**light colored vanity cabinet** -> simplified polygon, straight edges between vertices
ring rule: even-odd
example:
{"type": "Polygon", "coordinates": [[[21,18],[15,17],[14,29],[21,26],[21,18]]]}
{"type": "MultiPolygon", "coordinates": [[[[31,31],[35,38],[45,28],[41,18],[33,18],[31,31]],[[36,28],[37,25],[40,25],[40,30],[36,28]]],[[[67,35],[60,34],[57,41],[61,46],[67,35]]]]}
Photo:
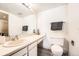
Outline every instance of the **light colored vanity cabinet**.
{"type": "Polygon", "coordinates": [[[27,47],[24,48],[12,55],[13,56],[37,56],[37,47],[39,43],[45,39],[45,36],[44,36],[40,38],[34,42],[30,43],[27,47]]]}
{"type": "Polygon", "coordinates": [[[38,44],[46,38],[45,36],[42,37],[37,40],[37,41],[30,45],[28,51],[29,49],[29,56],[37,56],[37,52],[38,54],[37,49],[37,45],[38,47],[37,43],[38,44]]]}
{"type": "Polygon", "coordinates": [[[17,52],[10,56],[27,56],[27,47],[24,48],[17,52]]]}
{"type": "Polygon", "coordinates": [[[33,49],[29,51],[29,56],[37,56],[37,46],[36,46],[32,48],[33,49]]]}
{"type": "Polygon", "coordinates": [[[37,56],[37,42],[35,42],[33,43],[28,46],[24,48],[19,51],[18,51],[11,55],[12,56],[37,56]]]}
{"type": "Polygon", "coordinates": [[[11,55],[12,56],[37,56],[37,41],[24,48],[19,51],[18,51],[11,55]]]}
{"type": "Polygon", "coordinates": [[[28,52],[29,50],[28,55],[29,56],[37,56],[37,41],[28,46],[28,52]]]}

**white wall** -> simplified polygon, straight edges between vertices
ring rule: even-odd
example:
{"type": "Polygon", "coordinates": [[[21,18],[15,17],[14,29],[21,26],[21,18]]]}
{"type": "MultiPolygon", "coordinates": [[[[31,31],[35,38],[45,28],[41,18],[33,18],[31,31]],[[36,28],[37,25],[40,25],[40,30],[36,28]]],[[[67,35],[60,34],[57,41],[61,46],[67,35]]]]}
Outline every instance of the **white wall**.
{"type": "Polygon", "coordinates": [[[36,29],[36,16],[34,15],[29,15],[31,16],[24,17],[23,20],[22,26],[27,25],[28,25],[28,31],[26,32],[31,33],[33,33],[33,29],[36,29]]]}
{"type": "Polygon", "coordinates": [[[69,4],[68,7],[68,32],[69,34],[68,39],[70,44],[69,47],[69,55],[74,55],[79,56],[79,4],[75,3],[77,4],[72,3],[74,4],[69,4]],[[71,42],[72,39],[75,43],[74,42],[74,46],[72,46],[70,42],[71,42]]]}
{"type": "Polygon", "coordinates": [[[13,14],[9,13],[5,11],[0,10],[0,12],[2,12],[8,14],[9,18],[8,19],[8,27],[9,35],[12,36],[17,35],[22,33],[22,23],[23,19],[13,14]]]}
{"type": "Polygon", "coordinates": [[[8,23],[9,31],[9,35],[12,36],[18,35],[22,33],[22,23],[23,19],[15,15],[11,14],[9,14],[9,20],[8,21],[9,25],[8,23]]]}
{"type": "MultiPolygon", "coordinates": [[[[66,34],[66,26],[65,26],[67,22],[66,23],[66,19],[67,13],[66,15],[67,11],[67,8],[66,10],[67,6],[65,5],[63,6],[62,6],[55,8],[50,9],[46,11],[42,12],[38,14],[38,28],[39,28],[41,33],[43,33],[47,34],[47,39],[44,40],[44,46],[43,44],[44,48],[50,48],[50,46],[53,42],[53,38],[52,40],[51,37],[57,37],[55,38],[62,37],[63,38],[66,34]],[[63,28],[63,30],[61,31],[51,31],[50,28],[50,23],[52,22],[56,22],[57,21],[61,21],[65,22],[63,28]]],[[[59,41],[60,41],[60,40],[59,39],[59,41]]]]}

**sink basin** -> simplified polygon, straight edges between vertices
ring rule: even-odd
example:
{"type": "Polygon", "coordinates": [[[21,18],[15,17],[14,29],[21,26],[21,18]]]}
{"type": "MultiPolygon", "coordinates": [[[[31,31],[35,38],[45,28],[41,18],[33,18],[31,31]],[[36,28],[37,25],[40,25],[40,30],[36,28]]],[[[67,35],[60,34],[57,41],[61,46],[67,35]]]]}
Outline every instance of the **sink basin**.
{"type": "Polygon", "coordinates": [[[14,47],[19,46],[23,44],[24,44],[24,40],[16,40],[14,41],[9,41],[3,44],[4,47],[14,47]]]}

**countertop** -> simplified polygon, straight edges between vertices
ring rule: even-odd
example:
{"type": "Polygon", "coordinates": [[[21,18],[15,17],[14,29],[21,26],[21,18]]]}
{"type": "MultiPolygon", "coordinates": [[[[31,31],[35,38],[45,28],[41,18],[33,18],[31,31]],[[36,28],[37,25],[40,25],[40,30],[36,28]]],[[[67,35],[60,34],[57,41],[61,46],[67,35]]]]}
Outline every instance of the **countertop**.
{"type": "Polygon", "coordinates": [[[36,35],[27,36],[25,37],[26,36],[22,37],[18,38],[20,39],[24,39],[25,41],[25,43],[19,46],[11,47],[5,47],[2,45],[0,45],[0,56],[4,56],[9,55],[14,52],[19,50],[20,49],[24,48],[22,47],[27,47],[28,45],[33,43],[33,42],[38,40],[44,36],[46,35],[42,34],[40,35],[36,35]]]}

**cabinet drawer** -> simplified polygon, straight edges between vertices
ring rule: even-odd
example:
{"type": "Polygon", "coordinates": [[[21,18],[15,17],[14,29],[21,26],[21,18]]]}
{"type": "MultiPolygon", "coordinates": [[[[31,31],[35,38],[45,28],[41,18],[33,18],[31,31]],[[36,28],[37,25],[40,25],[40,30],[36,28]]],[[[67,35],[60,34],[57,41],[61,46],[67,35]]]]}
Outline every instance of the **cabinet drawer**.
{"type": "Polygon", "coordinates": [[[24,56],[27,52],[27,48],[25,48],[12,55],[13,56],[24,56]]]}
{"type": "Polygon", "coordinates": [[[28,50],[30,51],[32,49],[36,46],[37,48],[37,42],[34,42],[34,43],[28,46],[28,50]]]}

